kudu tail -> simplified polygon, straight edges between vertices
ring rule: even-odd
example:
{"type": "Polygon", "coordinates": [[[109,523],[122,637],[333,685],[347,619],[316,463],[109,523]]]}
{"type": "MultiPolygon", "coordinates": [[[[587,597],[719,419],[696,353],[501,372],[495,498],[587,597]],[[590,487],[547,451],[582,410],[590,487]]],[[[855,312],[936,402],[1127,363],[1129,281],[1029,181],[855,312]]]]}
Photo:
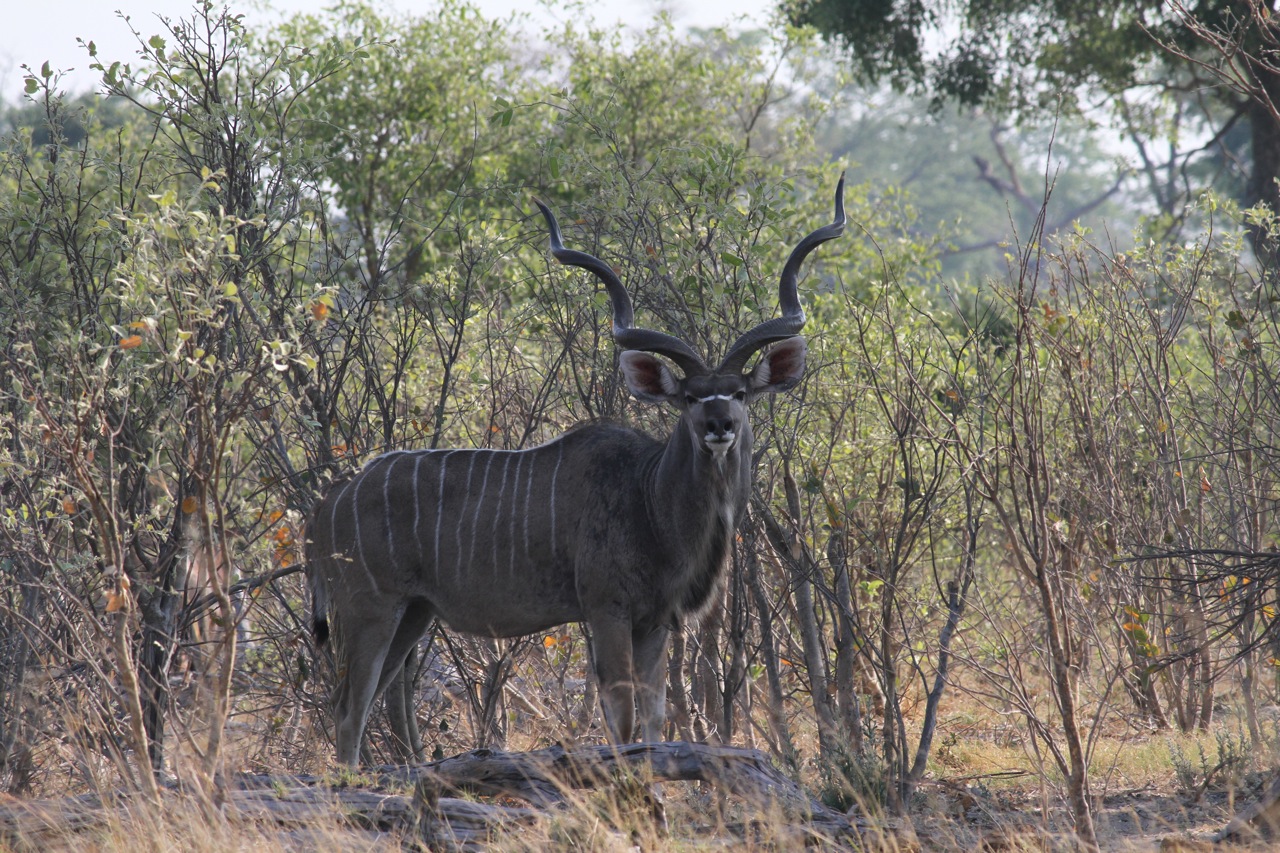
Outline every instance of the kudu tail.
{"type": "Polygon", "coordinates": [[[317,646],[324,646],[330,637],[330,628],[328,618],[328,595],[323,580],[317,571],[309,572],[308,580],[312,601],[312,634],[317,646]]]}
{"type": "Polygon", "coordinates": [[[311,628],[314,641],[318,647],[324,646],[330,638],[330,627],[328,618],[329,604],[329,596],[318,559],[313,547],[316,513],[323,501],[318,501],[311,509],[306,522],[306,560],[304,566],[311,599],[311,628]]]}

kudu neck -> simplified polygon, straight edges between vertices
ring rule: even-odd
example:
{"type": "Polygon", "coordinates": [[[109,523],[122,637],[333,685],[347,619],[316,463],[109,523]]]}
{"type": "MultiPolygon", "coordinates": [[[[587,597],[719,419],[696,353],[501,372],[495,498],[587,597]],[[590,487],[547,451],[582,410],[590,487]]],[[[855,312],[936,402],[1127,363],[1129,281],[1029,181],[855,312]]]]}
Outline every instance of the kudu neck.
{"type": "Polygon", "coordinates": [[[662,528],[682,538],[705,530],[714,521],[724,520],[726,511],[736,515],[747,496],[751,475],[750,465],[753,438],[750,426],[744,422],[732,448],[718,458],[710,452],[695,438],[682,418],[656,459],[650,474],[651,486],[649,491],[650,513],[662,528]]]}

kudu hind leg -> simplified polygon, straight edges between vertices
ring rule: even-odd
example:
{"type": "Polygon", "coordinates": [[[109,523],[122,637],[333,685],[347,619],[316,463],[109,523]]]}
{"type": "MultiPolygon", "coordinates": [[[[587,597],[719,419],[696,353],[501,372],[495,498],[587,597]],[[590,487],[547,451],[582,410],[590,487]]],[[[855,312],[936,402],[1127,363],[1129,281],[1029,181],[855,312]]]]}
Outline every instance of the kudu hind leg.
{"type": "Polygon", "coordinates": [[[423,599],[410,602],[405,608],[392,641],[379,678],[377,690],[383,697],[392,734],[392,748],[398,761],[423,761],[423,749],[416,718],[415,676],[418,668],[418,647],[434,615],[433,609],[423,599]]]}
{"type": "Polygon", "coordinates": [[[379,687],[379,681],[400,621],[398,613],[393,618],[366,620],[356,631],[352,625],[342,625],[339,644],[338,667],[338,683],[332,699],[338,762],[350,766],[358,766],[360,748],[371,707],[379,687]]]}
{"type": "Polygon", "coordinates": [[[392,733],[392,748],[398,762],[405,763],[423,760],[423,750],[420,733],[417,726],[414,683],[414,673],[417,667],[416,646],[399,671],[392,678],[383,694],[389,723],[392,733]]]}

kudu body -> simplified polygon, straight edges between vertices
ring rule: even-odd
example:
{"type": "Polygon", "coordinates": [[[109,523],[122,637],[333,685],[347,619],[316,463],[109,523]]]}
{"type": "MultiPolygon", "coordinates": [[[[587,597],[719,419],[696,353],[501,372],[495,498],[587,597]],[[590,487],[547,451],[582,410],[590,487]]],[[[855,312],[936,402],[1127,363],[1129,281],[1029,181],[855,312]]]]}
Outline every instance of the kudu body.
{"type": "Polygon", "coordinates": [[[643,740],[660,740],[665,711],[665,661],[669,632],[682,615],[700,612],[715,590],[752,487],[752,434],[746,406],[754,397],[786,390],[801,379],[806,345],[797,335],[804,321],[795,283],[801,262],[816,246],[843,233],[843,175],[836,191],[835,222],[806,236],[791,254],[780,279],[781,318],[766,321],[740,337],[718,368],[711,369],[685,342],[662,333],[633,327],[630,299],[612,268],[592,256],[565,248],[553,213],[535,198],[551,233],[551,252],[562,263],[590,270],[605,284],[613,304],[613,332],[625,381],[639,399],[673,405],[682,415],[665,443],[623,426],[595,424],[579,427],[541,446],[519,451],[468,449],[388,452],[368,462],[358,474],[333,484],[310,518],[306,562],[313,599],[313,626],[320,643],[328,636],[328,613],[334,614],[338,681],[333,698],[338,761],[355,765],[371,703],[398,672],[435,617],[456,631],[496,637],[523,636],[569,622],[587,623],[609,738],[628,743],[638,727],[643,740]],[[771,346],[752,370],[743,372],[748,358],[771,346]],[[684,376],[652,353],[665,356],[684,376]]]}

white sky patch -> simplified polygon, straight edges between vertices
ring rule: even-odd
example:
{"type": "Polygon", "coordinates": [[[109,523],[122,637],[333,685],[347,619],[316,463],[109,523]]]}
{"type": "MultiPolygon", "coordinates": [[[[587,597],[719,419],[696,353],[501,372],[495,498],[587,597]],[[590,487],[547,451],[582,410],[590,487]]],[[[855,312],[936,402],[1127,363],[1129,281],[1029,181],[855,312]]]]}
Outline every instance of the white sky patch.
{"type": "MultiPolygon", "coordinates": [[[[61,79],[62,88],[77,93],[94,89],[100,75],[89,70],[90,58],[77,39],[97,44],[99,60],[129,62],[135,60],[139,43],[115,10],[125,13],[144,39],[164,31],[157,17],[190,18],[194,13],[193,0],[49,0],[43,3],[11,3],[6,11],[4,27],[0,28],[0,99],[12,103],[20,100],[23,84],[23,63],[37,72],[47,60],[54,71],[74,69],[61,79]]],[[[669,12],[678,28],[709,27],[723,25],[766,26],[780,0],[592,0],[575,5],[542,3],[537,0],[471,0],[488,17],[502,19],[514,13],[526,14],[534,28],[590,18],[603,25],[618,22],[631,27],[645,27],[661,9],[669,12]]],[[[330,4],[317,0],[276,0],[268,7],[255,2],[229,2],[233,11],[243,13],[251,26],[260,25],[300,11],[318,11],[330,4]]],[[[433,0],[375,0],[375,6],[388,12],[425,13],[439,5],[433,0]]]]}

